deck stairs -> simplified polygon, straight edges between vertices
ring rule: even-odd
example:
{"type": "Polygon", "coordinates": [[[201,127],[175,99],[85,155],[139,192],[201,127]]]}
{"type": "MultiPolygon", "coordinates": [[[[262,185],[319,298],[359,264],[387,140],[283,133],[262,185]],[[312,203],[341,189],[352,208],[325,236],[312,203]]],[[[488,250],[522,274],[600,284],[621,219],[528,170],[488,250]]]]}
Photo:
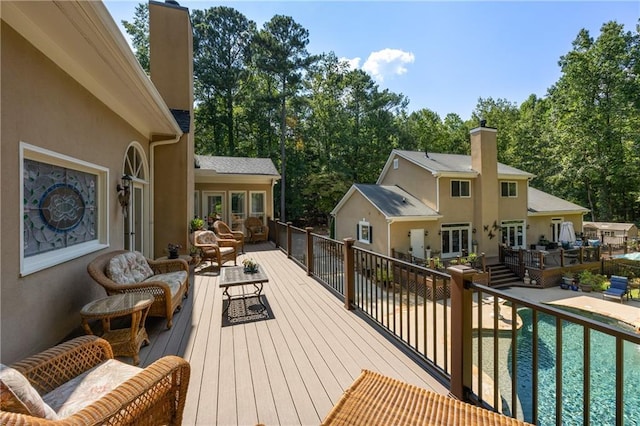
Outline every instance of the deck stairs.
{"type": "Polygon", "coordinates": [[[490,274],[490,281],[489,285],[492,287],[506,287],[516,285],[522,285],[522,281],[517,274],[513,272],[506,266],[502,264],[498,263],[493,263],[495,264],[487,265],[487,269],[491,271],[490,274]]]}

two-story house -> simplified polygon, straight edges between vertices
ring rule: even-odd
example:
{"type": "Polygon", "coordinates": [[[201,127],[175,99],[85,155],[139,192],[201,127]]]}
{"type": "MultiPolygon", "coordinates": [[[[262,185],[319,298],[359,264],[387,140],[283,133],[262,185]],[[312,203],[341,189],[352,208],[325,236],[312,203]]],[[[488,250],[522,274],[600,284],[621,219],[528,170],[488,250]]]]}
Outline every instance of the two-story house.
{"type": "Polygon", "coordinates": [[[558,241],[562,222],[571,221],[576,229],[582,229],[582,218],[588,209],[528,186],[533,174],[497,162],[496,129],[482,126],[471,131],[471,156],[397,150],[391,153],[375,185],[354,184],[331,212],[335,222],[335,235],[337,239],[352,237],[356,239],[356,245],[380,253],[390,255],[393,249],[406,252],[411,251],[415,257],[424,258],[437,255],[443,258],[459,256],[466,252],[482,252],[489,256],[497,256],[499,244],[524,248],[541,240],[558,241]]]}

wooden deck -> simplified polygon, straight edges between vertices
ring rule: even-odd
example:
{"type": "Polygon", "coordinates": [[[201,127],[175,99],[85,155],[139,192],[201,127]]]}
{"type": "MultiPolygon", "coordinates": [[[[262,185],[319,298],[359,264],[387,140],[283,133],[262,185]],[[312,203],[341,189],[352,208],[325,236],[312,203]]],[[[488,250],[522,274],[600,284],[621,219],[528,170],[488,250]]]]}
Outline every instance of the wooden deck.
{"type": "Polygon", "coordinates": [[[222,289],[217,286],[219,271],[205,267],[196,272],[194,283],[181,311],[175,315],[173,329],[166,330],[164,321],[155,318],[146,320],[151,344],[140,351],[141,365],[147,365],[165,354],[180,355],[190,362],[192,370],[183,423],[187,425],[252,425],[257,424],[318,425],[364,367],[445,395],[449,392],[409,356],[357,314],[345,310],[342,301],[269,243],[245,246],[247,254],[239,256],[238,263],[247,255],[257,261],[270,278],[263,292],[273,318],[224,326],[222,289]]]}

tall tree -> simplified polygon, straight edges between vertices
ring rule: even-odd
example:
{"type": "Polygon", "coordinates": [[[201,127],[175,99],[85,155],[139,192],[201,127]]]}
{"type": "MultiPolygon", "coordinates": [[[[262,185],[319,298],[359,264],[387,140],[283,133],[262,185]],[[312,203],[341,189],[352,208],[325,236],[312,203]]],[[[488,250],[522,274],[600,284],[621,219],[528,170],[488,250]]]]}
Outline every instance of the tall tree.
{"type": "MultiPolygon", "coordinates": [[[[241,13],[230,7],[219,6],[204,10],[194,10],[191,16],[193,25],[194,61],[194,79],[196,83],[196,100],[202,103],[200,107],[212,110],[210,115],[213,120],[220,116],[226,127],[225,138],[227,155],[234,155],[236,150],[234,123],[234,110],[241,87],[243,77],[246,73],[246,63],[248,59],[250,41],[256,32],[255,22],[249,20],[241,13]],[[216,112],[221,109],[220,115],[216,112]]],[[[209,125],[216,125],[210,121],[209,125]]]]}
{"type": "Polygon", "coordinates": [[[136,6],[134,15],[133,22],[122,20],[121,22],[127,32],[131,38],[132,44],[134,48],[137,60],[148,75],[150,73],[149,50],[149,12],[147,3],[141,3],[136,6]]]}
{"type": "Polygon", "coordinates": [[[256,63],[259,69],[276,77],[279,81],[280,117],[281,182],[280,219],[285,221],[286,167],[286,103],[288,96],[295,94],[302,77],[302,72],[308,68],[315,59],[306,49],[309,42],[309,34],[307,30],[297,23],[290,17],[276,14],[271,20],[265,23],[263,29],[255,36],[254,52],[256,63]]]}

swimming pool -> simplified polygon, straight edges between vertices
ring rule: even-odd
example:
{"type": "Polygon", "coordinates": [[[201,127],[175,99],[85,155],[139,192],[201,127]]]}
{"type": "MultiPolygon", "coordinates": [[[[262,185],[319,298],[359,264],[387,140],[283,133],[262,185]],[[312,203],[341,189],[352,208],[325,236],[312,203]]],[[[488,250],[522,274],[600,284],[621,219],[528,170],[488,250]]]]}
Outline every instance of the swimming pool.
{"type": "MultiPolygon", "coordinates": [[[[615,338],[596,331],[591,331],[591,386],[590,397],[591,423],[595,425],[615,424],[615,338]]],[[[569,322],[562,321],[563,332],[562,363],[563,369],[562,424],[579,425],[583,423],[583,379],[584,375],[583,350],[583,327],[569,322]]],[[[556,345],[555,335],[556,331],[555,318],[544,314],[538,314],[538,359],[539,363],[538,378],[538,424],[543,425],[556,425],[556,420],[556,367],[555,363],[556,345]]],[[[518,369],[518,394],[526,421],[532,421],[532,311],[527,308],[518,310],[524,325],[518,333],[517,355],[518,369]]],[[[624,424],[640,424],[640,392],[638,388],[640,381],[640,346],[625,342],[624,351],[624,424]]],[[[607,318],[602,316],[601,321],[612,322],[607,318]]],[[[513,373],[509,360],[509,373],[513,373]]]]}
{"type": "Polygon", "coordinates": [[[640,252],[632,252],[634,253],[630,253],[615,255],[611,257],[618,259],[623,259],[636,261],[640,261],[640,252]]]}

